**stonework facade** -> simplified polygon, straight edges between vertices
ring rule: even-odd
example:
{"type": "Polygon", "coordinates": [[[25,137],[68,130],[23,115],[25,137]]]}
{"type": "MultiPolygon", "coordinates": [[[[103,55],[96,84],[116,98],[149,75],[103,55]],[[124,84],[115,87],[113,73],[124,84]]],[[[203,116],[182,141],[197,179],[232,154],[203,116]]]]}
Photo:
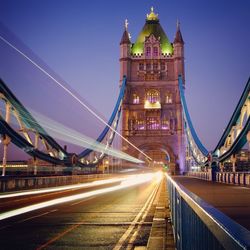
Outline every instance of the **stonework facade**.
{"type": "MultiPolygon", "coordinates": [[[[135,145],[153,160],[151,164],[163,163],[168,165],[172,172],[183,171],[185,159],[184,130],[183,125],[182,109],[178,87],[178,75],[182,76],[185,83],[184,62],[184,44],[178,24],[176,35],[173,43],[170,43],[160,24],[158,17],[152,9],[146,20],[145,24],[135,43],[131,43],[127,25],[126,26],[120,44],[120,80],[125,75],[127,78],[127,85],[124,102],[122,108],[122,135],[135,145]]],[[[123,151],[145,161],[145,157],[138,151],[123,141],[122,146],[123,151]]]]}

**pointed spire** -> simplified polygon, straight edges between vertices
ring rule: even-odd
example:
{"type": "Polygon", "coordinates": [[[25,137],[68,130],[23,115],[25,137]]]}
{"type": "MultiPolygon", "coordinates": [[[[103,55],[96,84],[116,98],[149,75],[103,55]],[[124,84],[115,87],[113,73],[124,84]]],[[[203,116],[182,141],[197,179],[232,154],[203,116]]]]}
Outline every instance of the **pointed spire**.
{"type": "Polygon", "coordinates": [[[183,41],[182,35],[180,29],[180,23],[178,19],[177,20],[177,29],[174,41],[174,43],[177,43],[184,44],[184,39],[183,41]]]}
{"type": "Polygon", "coordinates": [[[123,44],[129,44],[131,43],[130,38],[130,34],[128,32],[128,23],[129,25],[127,18],[124,23],[124,30],[120,44],[120,45],[123,44]]]}

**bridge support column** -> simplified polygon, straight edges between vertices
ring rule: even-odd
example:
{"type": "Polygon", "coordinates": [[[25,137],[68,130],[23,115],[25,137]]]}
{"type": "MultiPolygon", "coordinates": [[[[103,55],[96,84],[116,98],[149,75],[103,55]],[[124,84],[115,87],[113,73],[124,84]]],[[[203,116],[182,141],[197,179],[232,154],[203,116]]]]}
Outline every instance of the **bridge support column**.
{"type": "Polygon", "coordinates": [[[250,152],[250,131],[248,131],[247,135],[248,149],[250,152]]]}
{"type": "Polygon", "coordinates": [[[220,172],[223,172],[224,170],[224,162],[219,162],[219,166],[220,172]]]}
{"type": "Polygon", "coordinates": [[[233,155],[231,156],[232,168],[232,172],[236,172],[236,159],[235,155],[233,155]]]}
{"type": "MultiPolygon", "coordinates": [[[[35,136],[35,141],[34,145],[35,149],[38,149],[39,135],[37,132],[35,136]]],[[[33,158],[34,170],[34,175],[37,175],[37,161],[36,157],[33,158]]]]}
{"type": "Polygon", "coordinates": [[[2,176],[5,176],[6,172],[7,158],[7,149],[9,144],[11,140],[7,135],[4,135],[3,138],[3,165],[2,176]]]}
{"type": "Polygon", "coordinates": [[[34,168],[34,173],[32,174],[37,175],[37,160],[35,156],[33,160],[34,168]]]}

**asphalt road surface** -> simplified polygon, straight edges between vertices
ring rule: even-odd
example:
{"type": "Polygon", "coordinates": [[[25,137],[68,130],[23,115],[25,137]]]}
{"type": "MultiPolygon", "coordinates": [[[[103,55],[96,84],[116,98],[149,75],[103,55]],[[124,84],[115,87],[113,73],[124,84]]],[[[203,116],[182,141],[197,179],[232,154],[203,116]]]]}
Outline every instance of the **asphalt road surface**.
{"type": "Polygon", "coordinates": [[[176,182],[181,184],[189,190],[194,193],[202,199],[224,213],[238,223],[249,230],[250,230],[250,188],[241,186],[220,183],[202,180],[196,178],[188,177],[172,177],[176,182]]]}
{"type": "MultiPolygon", "coordinates": [[[[153,213],[155,208],[153,202],[159,182],[154,179],[150,181],[110,192],[77,199],[44,207],[40,209],[32,210],[28,212],[0,220],[0,249],[19,249],[61,249],[133,249],[134,246],[146,246],[152,222],[153,213]]],[[[1,214],[28,206],[60,199],[93,191],[97,189],[102,190],[106,188],[110,188],[111,184],[102,186],[89,188],[70,190],[62,192],[56,192],[48,194],[41,194],[1,199],[0,204],[1,214]]],[[[115,182],[112,186],[117,185],[115,182]]]]}

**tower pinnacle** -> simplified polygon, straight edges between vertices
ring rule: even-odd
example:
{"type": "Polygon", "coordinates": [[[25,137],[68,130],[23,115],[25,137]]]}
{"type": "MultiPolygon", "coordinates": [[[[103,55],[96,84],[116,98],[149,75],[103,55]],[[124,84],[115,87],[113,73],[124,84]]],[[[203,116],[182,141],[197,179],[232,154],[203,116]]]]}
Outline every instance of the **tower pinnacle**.
{"type": "Polygon", "coordinates": [[[180,22],[177,18],[177,28],[175,37],[174,41],[174,45],[176,43],[184,44],[184,43],[180,29],[180,22]]]}
{"type": "Polygon", "coordinates": [[[124,24],[125,30],[128,30],[128,23],[129,25],[128,19],[125,19],[125,23],[124,24]]]}
{"type": "Polygon", "coordinates": [[[151,11],[150,14],[147,14],[147,20],[150,21],[158,21],[159,19],[158,18],[158,14],[156,14],[154,13],[154,9],[155,8],[151,7],[151,11]]]}

